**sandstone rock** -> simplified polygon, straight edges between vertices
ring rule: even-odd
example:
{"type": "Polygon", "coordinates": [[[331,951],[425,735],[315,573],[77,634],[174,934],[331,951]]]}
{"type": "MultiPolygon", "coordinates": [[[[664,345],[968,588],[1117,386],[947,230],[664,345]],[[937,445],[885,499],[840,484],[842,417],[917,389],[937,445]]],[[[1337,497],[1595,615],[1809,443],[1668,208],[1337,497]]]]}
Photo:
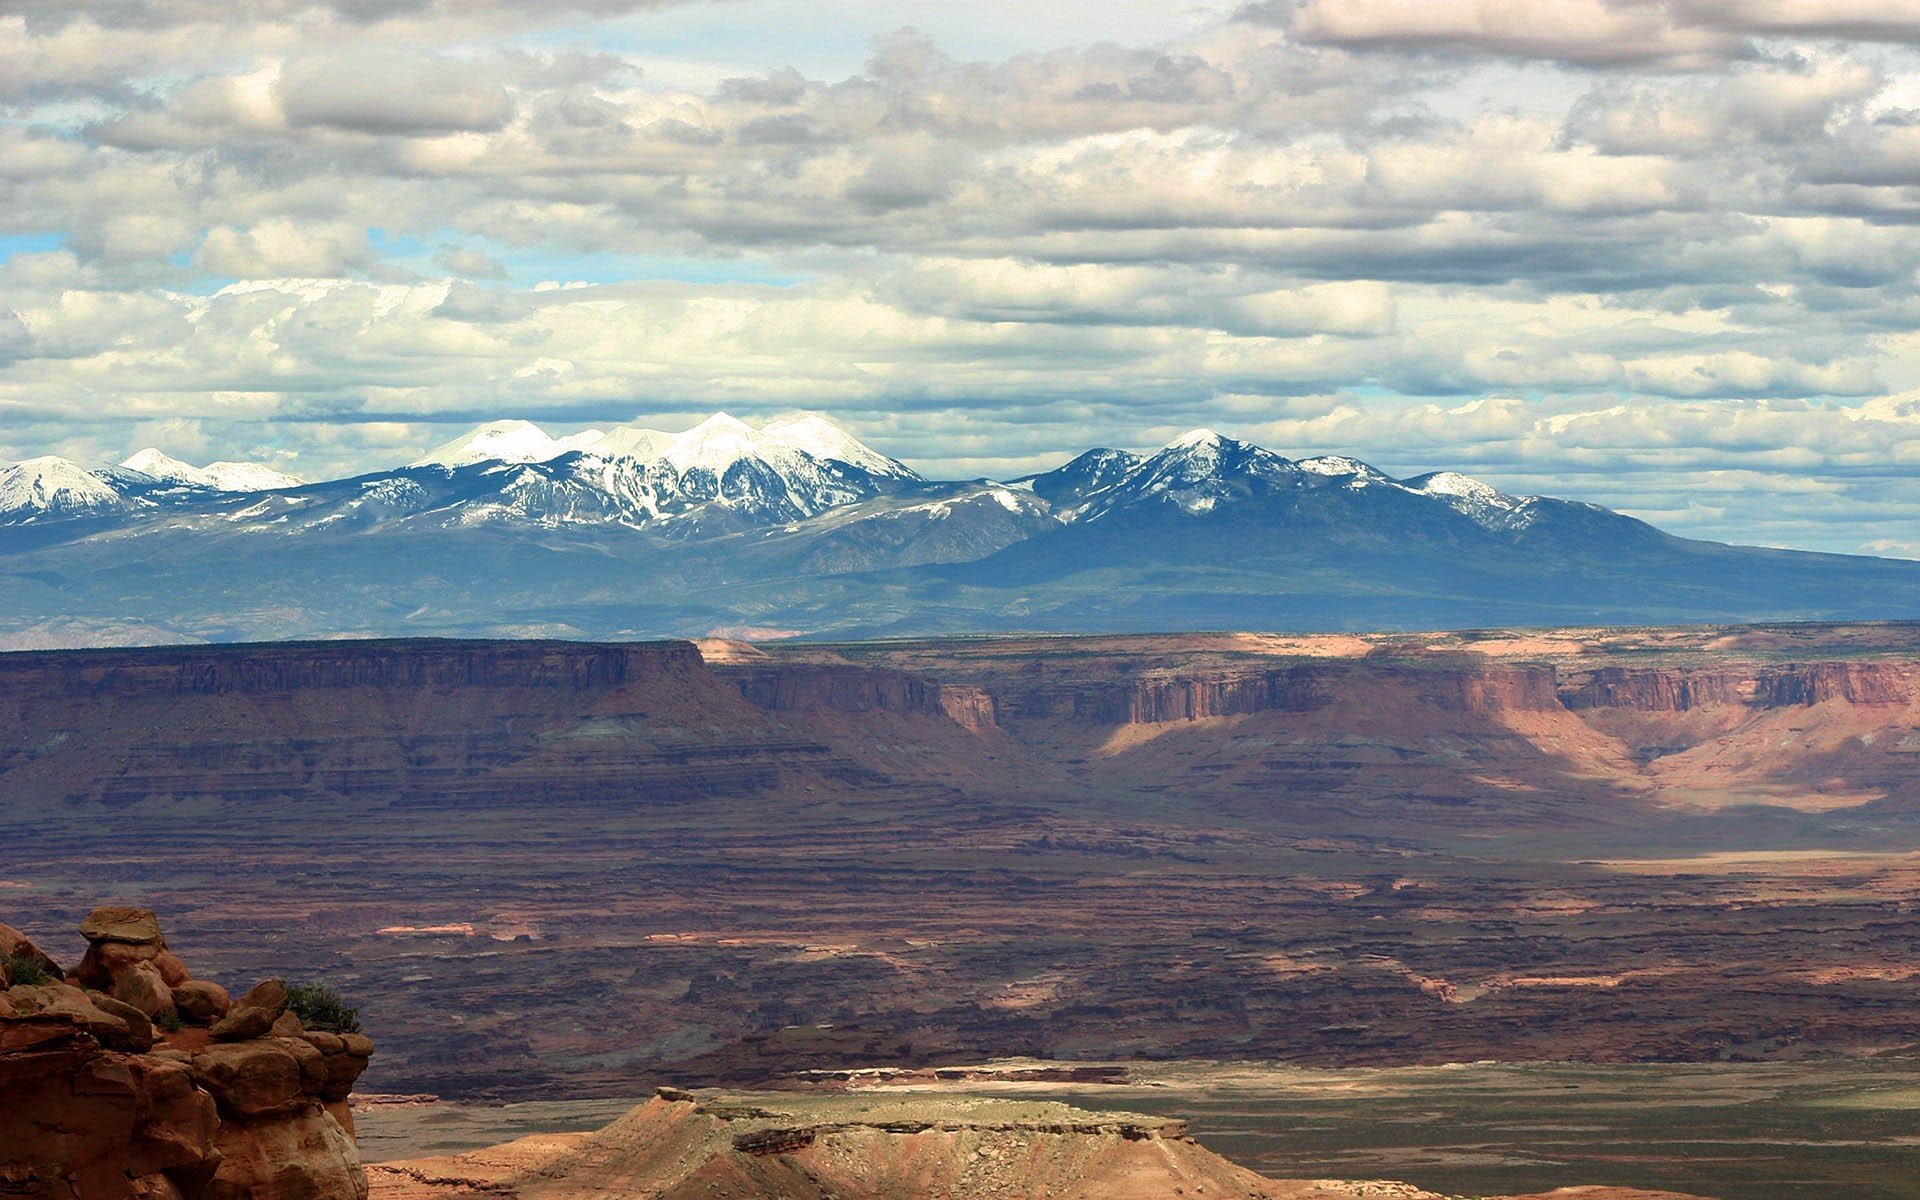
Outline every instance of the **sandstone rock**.
{"type": "Polygon", "coordinates": [[[205,1194],[206,1200],[367,1200],[368,1184],[351,1138],[335,1118],[315,1104],[289,1120],[222,1124],[217,1143],[224,1157],[205,1194]]]}
{"type": "Polygon", "coordinates": [[[319,1095],[327,1080],[329,1074],[324,1055],[316,1048],[299,1036],[287,1037],[274,1036],[273,1040],[294,1057],[299,1067],[301,1092],[310,1095],[319,1095]]]}
{"type": "Polygon", "coordinates": [[[120,977],[137,965],[153,961],[161,951],[156,945],[119,942],[98,942],[90,945],[76,970],[76,975],[83,985],[110,989],[117,984],[120,977]]]}
{"type": "MultiPolygon", "coordinates": [[[[54,980],[64,978],[64,972],[52,958],[46,954],[26,935],[0,922],[0,960],[15,958],[31,961],[39,966],[54,980]]],[[[12,983],[10,978],[5,983],[12,983]]]]}
{"type": "Polygon", "coordinates": [[[239,1042],[266,1036],[271,1029],[276,1018],[268,1009],[253,1007],[236,1007],[226,1016],[213,1024],[210,1031],[215,1041],[228,1042],[239,1042]]]}
{"type": "Polygon", "coordinates": [[[173,995],[157,968],[151,963],[139,963],[119,976],[113,989],[113,998],[140,1010],[151,1018],[157,1018],[174,1009],[173,995]]]}
{"type": "Polygon", "coordinates": [[[125,1048],[142,1053],[152,1048],[155,1040],[154,1026],[149,1016],[138,1007],[101,993],[89,993],[88,997],[95,1008],[126,1023],[129,1030],[129,1045],[125,1048]]]}
{"type": "Polygon", "coordinates": [[[80,932],[90,943],[117,942],[166,947],[155,913],[146,908],[122,906],[107,906],[94,909],[81,923],[80,932]]]}
{"type": "Polygon", "coordinates": [[[217,1045],[193,1057],[193,1074],[213,1096],[223,1116],[245,1119],[274,1115],[290,1115],[302,1106],[302,1070],[300,1061],[280,1040],[259,1040],[217,1045]]]}
{"type": "Polygon", "coordinates": [[[149,1057],[107,1053],[79,1026],[49,1014],[0,1023],[0,1116],[4,1116],[4,1135],[0,1138],[0,1189],[11,1195],[117,1200],[145,1197],[154,1200],[201,1196],[216,1167],[214,1140],[217,1121],[212,1097],[195,1086],[186,1067],[149,1057]]]}
{"type": "Polygon", "coordinates": [[[169,987],[177,987],[191,979],[190,971],[182,960],[170,951],[162,948],[152,961],[169,987]]]}
{"type": "Polygon", "coordinates": [[[37,986],[14,986],[6,995],[20,1017],[43,1016],[64,1021],[76,1026],[104,1047],[120,1050],[134,1050],[138,1041],[128,1022],[97,1007],[90,996],[79,988],[64,983],[37,986]]]}
{"type": "Polygon", "coordinates": [[[60,982],[0,989],[0,1195],[69,1200],[361,1200],[368,1194],[345,1100],[373,1048],[366,1038],[304,1033],[280,981],[266,980],[234,1005],[222,987],[190,978],[186,965],[166,950],[151,913],[136,909],[99,909],[88,917],[87,976],[111,985],[113,995],[60,982]],[[177,1010],[202,1023],[213,1020],[222,1040],[196,1055],[177,1047],[154,1048],[153,1017],[177,1010]]]}
{"type": "Polygon", "coordinates": [[[217,984],[200,980],[188,980],[172,987],[174,1002],[183,1019],[197,1025],[210,1025],[227,1015],[231,1008],[231,1002],[227,992],[217,984]]]}
{"type": "Polygon", "coordinates": [[[267,979],[258,983],[234,1003],[235,1009],[254,1008],[267,1010],[271,1018],[277,1018],[280,1013],[286,1010],[289,1000],[284,981],[277,979],[267,979]]]}
{"type": "MultiPolygon", "coordinates": [[[[340,1035],[322,1031],[310,1031],[300,1035],[302,1040],[321,1055],[326,1075],[319,1089],[319,1096],[330,1105],[343,1105],[358,1078],[367,1066],[372,1047],[370,1040],[361,1035],[340,1035]]],[[[335,1112],[342,1124],[351,1129],[351,1119],[335,1112]]]]}

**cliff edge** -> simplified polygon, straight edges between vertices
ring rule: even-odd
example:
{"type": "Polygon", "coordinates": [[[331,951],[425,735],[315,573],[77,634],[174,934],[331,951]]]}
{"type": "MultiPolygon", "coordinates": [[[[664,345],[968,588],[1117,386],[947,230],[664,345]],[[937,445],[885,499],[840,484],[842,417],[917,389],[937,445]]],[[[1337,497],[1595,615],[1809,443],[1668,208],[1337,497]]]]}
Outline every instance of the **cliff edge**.
{"type": "Polygon", "coordinates": [[[89,948],[70,972],[18,930],[0,926],[0,1195],[79,1200],[365,1200],[368,1186],[354,1143],[347,1099],[373,1051],[372,1041],[355,1031],[306,1028],[283,981],[264,980],[235,1000],[218,984],[193,978],[185,963],[169,949],[154,913],[138,907],[95,909],[80,926],[89,948]]]}

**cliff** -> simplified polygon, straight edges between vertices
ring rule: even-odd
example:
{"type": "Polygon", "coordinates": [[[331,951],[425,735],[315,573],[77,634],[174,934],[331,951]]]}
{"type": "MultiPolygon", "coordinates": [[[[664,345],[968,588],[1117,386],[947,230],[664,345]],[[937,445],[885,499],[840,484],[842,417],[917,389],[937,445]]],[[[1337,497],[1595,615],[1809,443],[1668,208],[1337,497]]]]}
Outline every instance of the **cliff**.
{"type": "Polygon", "coordinates": [[[21,933],[0,924],[0,1194],[66,1200],[348,1200],[366,1197],[367,1184],[353,1140],[348,1097],[372,1053],[372,1043],[358,1033],[306,1028],[279,981],[264,981],[233,1002],[219,985],[192,978],[184,963],[168,949],[154,914],[141,908],[96,909],[81,926],[89,946],[79,966],[67,973],[21,933]]]}

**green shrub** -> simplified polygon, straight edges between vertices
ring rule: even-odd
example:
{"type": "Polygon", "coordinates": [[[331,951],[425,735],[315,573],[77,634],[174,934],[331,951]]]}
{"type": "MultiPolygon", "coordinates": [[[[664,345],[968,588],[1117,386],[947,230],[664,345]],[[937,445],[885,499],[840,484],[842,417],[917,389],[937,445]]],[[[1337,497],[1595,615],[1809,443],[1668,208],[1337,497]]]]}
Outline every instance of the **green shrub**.
{"type": "Polygon", "coordinates": [[[35,986],[60,981],[45,966],[40,960],[22,955],[9,955],[6,960],[9,977],[14,985],[35,986]]]}
{"type": "Polygon", "coordinates": [[[169,1008],[163,1012],[156,1023],[161,1030],[167,1033],[178,1033],[184,1029],[184,1022],[176,1010],[169,1008]]]}
{"type": "Polygon", "coordinates": [[[323,982],[286,985],[290,1008],[299,1018],[303,1026],[310,1030],[340,1033],[358,1033],[360,1028],[356,1009],[347,1007],[338,990],[323,982]]]}

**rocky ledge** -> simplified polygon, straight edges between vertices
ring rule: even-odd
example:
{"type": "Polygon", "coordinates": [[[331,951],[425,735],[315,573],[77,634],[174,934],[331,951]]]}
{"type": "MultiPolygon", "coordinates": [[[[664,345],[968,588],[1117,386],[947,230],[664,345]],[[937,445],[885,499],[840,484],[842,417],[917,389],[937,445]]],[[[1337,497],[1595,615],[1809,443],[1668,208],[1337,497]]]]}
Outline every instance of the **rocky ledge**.
{"type": "Polygon", "coordinates": [[[347,1099],[374,1049],[362,1034],[305,1028],[282,980],[264,980],[235,1000],[218,984],[193,978],[185,963],[169,949],[154,913],[139,907],[96,908],[80,926],[88,948],[76,967],[67,971],[24,934],[0,923],[0,1195],[93,1200],[363,1200],[368,1185],[355,1148],[347,1099]]]}

